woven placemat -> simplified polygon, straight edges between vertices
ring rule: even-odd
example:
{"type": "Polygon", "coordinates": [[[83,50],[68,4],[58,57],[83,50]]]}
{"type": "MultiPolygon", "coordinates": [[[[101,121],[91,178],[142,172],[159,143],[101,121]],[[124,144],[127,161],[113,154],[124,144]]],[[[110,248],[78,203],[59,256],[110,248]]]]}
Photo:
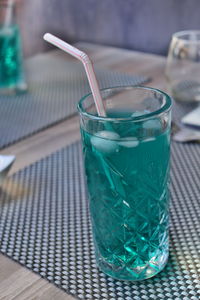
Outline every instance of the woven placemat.
{"type": "MultiPolygon", "coordinates": [[[[1,192],[0,197],[0,250],[9,257],[37,273],[64,290],[80,299],[139,300],[159,299],[192,300],[200,300],[200,286],[199,282],[200,274],[200,208],[199,170],[200,162],[200,146],[196,144],[182,144],[174,143],[172,147],[171,222],[170,237],[171,235],[169,262],[163,271],[155,277],[141,282],[129,283],[115,280],[103,274],[96,267],[87,200],[85,189],[81,150],[81,146],[78,142],[47,157],[15,174],[12,179],[21,185],[29,187],[29,194],[17,198],[1,192]]],[[[19,194],[17,190],[11,193],[19,194]]],[[[7,188],[9,192],[9,183],[7,188]]]]}
{"type": "MultiPolygon", "coordinates": [[[[0,148],[3,148],[26,137],[60,121],[76,113],[77,109],[77,104],[81,97],[88,93],[90,90],[83,66],[79,63],[67,61],[62,55],[54,55],[59,52],[54,52],[47,54],[41,54],[28,60],[26,65],[28,80],[28,92],[17,96],[0,96],[0,109],[1,113],[0,122],[1,135],[0,140],[0,148]]],[[[100,69],[95,69],[101,88],[120,85],[135,85],[147,82],[147,77],[127,75],[127,74],[100,69]]]]}

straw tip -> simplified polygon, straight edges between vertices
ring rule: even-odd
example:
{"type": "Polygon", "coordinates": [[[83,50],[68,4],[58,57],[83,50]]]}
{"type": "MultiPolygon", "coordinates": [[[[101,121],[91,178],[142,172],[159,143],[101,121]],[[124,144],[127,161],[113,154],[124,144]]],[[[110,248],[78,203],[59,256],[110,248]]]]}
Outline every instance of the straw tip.
{"type": "Polygon", "coordinates": [[[45,33],[43,36],[43,37],[44,40],[48,40],[49,36],[51,36],[51,34],[49,33],[45,33]]]}

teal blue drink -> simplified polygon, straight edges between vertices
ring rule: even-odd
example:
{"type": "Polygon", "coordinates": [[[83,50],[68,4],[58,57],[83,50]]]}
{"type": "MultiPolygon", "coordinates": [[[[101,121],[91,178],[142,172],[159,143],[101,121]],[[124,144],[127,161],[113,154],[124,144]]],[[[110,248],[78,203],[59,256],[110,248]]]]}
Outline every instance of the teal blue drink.
{"type": "Polygon", "coordinates": [[[23,63],[22,49],[20,31],[19,27],[16,23],[15,14],[15,1],[0,1],[0,94],[12,94],[18,92],[24,92],[27,88],[24,76],[23,63]]]}
{"type": "Polygon", "coordinates": [[[170,119],[171,101],[168,95],[160,91],[154,89],[138,87],[123,87],[108,89],[102,91],[107,114],[106,118],[97,116],[91,95],[84,97],[80,102],[78,107],[80,113],[83,150],[93,233],[97,263],[100,269],[108,275],[118,279],[127,280],[142,280],[153,276],[162,270],[167,261],[168,255],[169,191],[168,192],[169,178],[170,140],[170,119]]]}
{"type": "Polygon", "coordinates": [[[15,87],[21,79],[22,73],[22,62],[21,43],[19,29],[17,25],[11,25],[8,27],[0,26],[0,88],[4,88],[15,87]]]}

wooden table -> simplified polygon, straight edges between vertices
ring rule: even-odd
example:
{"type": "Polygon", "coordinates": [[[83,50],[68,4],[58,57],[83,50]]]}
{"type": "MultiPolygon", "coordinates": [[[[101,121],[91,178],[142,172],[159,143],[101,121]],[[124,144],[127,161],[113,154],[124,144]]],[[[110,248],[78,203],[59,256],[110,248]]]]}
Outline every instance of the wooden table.
{"type": "MultiPolygon", "coordinates": [[[[150,76],[153,80],[147,85],[165,90],[166,88],[166,82],[164,76],[165,62],[165,58],[161,56],[133,51],[85,43],[78,43],[77,47],[88,53],[97,67],[101,67],[133,74],[137,74],[150,76]]],[[[52,299],[67,300],[74,299],[74,297],[70,296],[39,276],[11,260],[3,255],[0,255],[0,300],[12,300],[10,299],[22,300],[29,299],[27,300],[37,299],[48,300],[52,299]]],[[[79,139],[79,124],[78,117],[74,116],[50,128],[36,134],[1,151],[1,154],[16,154],[16,161],[11,170],[10,174],[14,173],[20,169],[42,158],[64,146],[68,145],[79,139]]],[[[66,59],[73,60],[70,56],[66,55],[66,59]]]]}

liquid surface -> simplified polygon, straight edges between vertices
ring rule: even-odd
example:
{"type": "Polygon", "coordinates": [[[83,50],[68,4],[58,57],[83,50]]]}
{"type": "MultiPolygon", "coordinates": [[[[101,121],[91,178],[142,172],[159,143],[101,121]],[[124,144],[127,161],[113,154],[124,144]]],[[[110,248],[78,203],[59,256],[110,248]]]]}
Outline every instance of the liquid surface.
{"type": "MultiPolygon", "coordinates": [[[[128,136],[123,132],[123,138],[117,133],[109,129],[108,131],[101,131],[92,136],[87,132],[82,130],[83,149],[90,202],[91,217],[98,264],[103,271],[108,274],[119,279],[134,280],[142,279],[150,277],[154,275],[162,269],[166,262],[168,254],[168,190],[169,156],[169,131],[153,136],[148,136],[144,139],[128,136]]],[[[156,124],[148,121],[142,127],[154,126],[156,124]]],[[[132,128],[134,133],[135,128],[132,128]]]]}
{"type": "Polygon", "coordinates": [[[15,86],[20,78],[21,74],[22,55],[21,51],[19,30],[17,26],[13,25],[8,27],[4,27],[0,26],[0,88],[5,87],[10,87],[15,86]]]}

